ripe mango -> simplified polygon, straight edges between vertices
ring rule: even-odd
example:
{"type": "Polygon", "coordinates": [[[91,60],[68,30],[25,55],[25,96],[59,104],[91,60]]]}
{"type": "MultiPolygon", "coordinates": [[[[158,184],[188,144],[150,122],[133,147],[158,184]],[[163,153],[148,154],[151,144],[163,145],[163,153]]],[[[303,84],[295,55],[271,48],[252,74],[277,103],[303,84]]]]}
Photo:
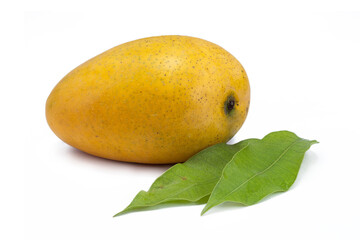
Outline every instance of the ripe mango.
{"type": "Polygon", "coordinates": [[[158,36],[131,41],[115,47],[85,62],[66,75],[53,89],[46,102],[46,116],[49,126],[58,137],[68,144],[89,154],[109,159],[130,162],[157,164],[184,162],[191,156],[208,146],[227,141],[240,129],[247,115],[249,105],[250,93],[248,78],[242,65],[229,53],[218,45],[198,38],[183,36],[158,36]]]}

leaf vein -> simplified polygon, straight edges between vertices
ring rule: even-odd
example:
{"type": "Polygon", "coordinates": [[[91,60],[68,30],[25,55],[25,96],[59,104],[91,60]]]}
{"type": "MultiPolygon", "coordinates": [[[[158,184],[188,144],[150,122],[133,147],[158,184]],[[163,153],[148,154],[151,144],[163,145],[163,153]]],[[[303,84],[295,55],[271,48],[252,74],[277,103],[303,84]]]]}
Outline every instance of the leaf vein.
{"type": "Polygon", "coordinates": [[[226,195],[225,195],[224,199],[225,199],[229,196],[235,192],[248,182],[254,178],[262,174],[268,170],[272,167],[288,152],[290,148],[298,142],[302,140],[303,139],[298,139],[295,141],[287,147],[284,151],[275,161],[262,171],[255,174],[241,184],[232,191],[226,195]]]}

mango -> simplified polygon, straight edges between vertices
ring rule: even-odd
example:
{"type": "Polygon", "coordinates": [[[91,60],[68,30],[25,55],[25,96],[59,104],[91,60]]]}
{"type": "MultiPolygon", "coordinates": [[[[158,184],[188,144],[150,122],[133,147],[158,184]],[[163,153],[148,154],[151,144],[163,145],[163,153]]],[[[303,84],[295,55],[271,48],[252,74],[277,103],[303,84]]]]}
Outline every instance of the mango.
{"type": "Polygon", "coordinates": [[[205,148],[221,142],[226,142],[234,136],[243,124],[248,112],[250,97],[250,89],[247,75],[243,67],[235,57],[219,46],[208,41],[193,37],[172,35],[146,38],[128,42],[110,49],[80,65],[65,76],[53,89],[46,102],[46,117],[51,130],[64,142],[87,153],[103,158],[121,161],[154,164],[163,164],[183,162],[193,155],[205,148]]]}

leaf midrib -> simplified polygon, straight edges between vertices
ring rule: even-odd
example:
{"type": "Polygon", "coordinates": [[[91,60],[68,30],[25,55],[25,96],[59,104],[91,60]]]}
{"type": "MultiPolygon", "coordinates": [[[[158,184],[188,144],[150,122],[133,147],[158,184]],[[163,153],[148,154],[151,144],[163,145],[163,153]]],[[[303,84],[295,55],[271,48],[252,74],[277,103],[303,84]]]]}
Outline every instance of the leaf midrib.
{"type": "MultiPolygon", "coordinates": [[[[145,207],[149,207],[154,206],[157,204],[169,201],[177,200],[181,200],[192,201],[187,198],[171,198],[173,197],[179,194],[180,194],[185,191],[196,186],[207,184],[211,183],[209,182],[214,182],[218,179],[217,178],[213,178],[213,179],[199,183],[196,183],[189,186],[180,190],[181,191],[176,192],[168,197],[168,199],[164,199],[156,201],[150,204],[134,206],[129,206],[130,208],[133,207],[141,207],[139,206],[145,207]]],[[[198,199],[195,199],[195,201],[196,201],[206,196],[202,196],[198,199]]]]}
{"type": "Polygon", "coordinates": [[[262,174],[268,170],[272,167],[279,161],[280,161],[283,156],[288,152],[290,148],[298,142],[302,140],[300,139],[298,139],[295,141],[287,147],[283,153],[271,164],[265,169],[264,170],[260,172],[255,174],[245,181],[240,185],[234,189],[234,190],[227,194],[224,198],[225,199],[239,189],[245,184],[251,180],[252,179],[262,174]]]}

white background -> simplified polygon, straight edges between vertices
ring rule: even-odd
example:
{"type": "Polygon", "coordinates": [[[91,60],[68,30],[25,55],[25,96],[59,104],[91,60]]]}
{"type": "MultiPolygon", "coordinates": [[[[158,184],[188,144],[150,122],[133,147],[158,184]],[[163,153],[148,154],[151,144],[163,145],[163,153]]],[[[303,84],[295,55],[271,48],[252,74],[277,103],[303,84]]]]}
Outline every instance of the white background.
{"type": "Polygon", "coordinates": [[[360,239],[359,225],[360,221],[359,173],[360,167],[359,141],[360,67],[360,9],[356,1],[117,1],[36,1],[1,3],[1,52],[1,83],[0,88],[1,126],[1,174],[0,239],[7,239],[209,239],[360,239]],[[247,120],[232,142],[251,137],[260,138],[274,130],[291,130],[301,137],[320,141],[306,155],[297,180],[288,192],[274,195],[249,208],[233,204],[224,204],[211,210],[205,216],[199,217],[203,205],[184,206],[132,213],[116,218],[111,217],[126,206],[140,189],[146,190],[157,177],[169,167],[122,163],[93,157],[72,148],[59,140],[47,126],[44,112],[46,99],[52,89],[63,76],[86,60],[116,45],[139,38],[168,34],[187,35],[202,38],[218,44],[234,55],[245,67],[251,83],[251,105],[247,120]]]}

